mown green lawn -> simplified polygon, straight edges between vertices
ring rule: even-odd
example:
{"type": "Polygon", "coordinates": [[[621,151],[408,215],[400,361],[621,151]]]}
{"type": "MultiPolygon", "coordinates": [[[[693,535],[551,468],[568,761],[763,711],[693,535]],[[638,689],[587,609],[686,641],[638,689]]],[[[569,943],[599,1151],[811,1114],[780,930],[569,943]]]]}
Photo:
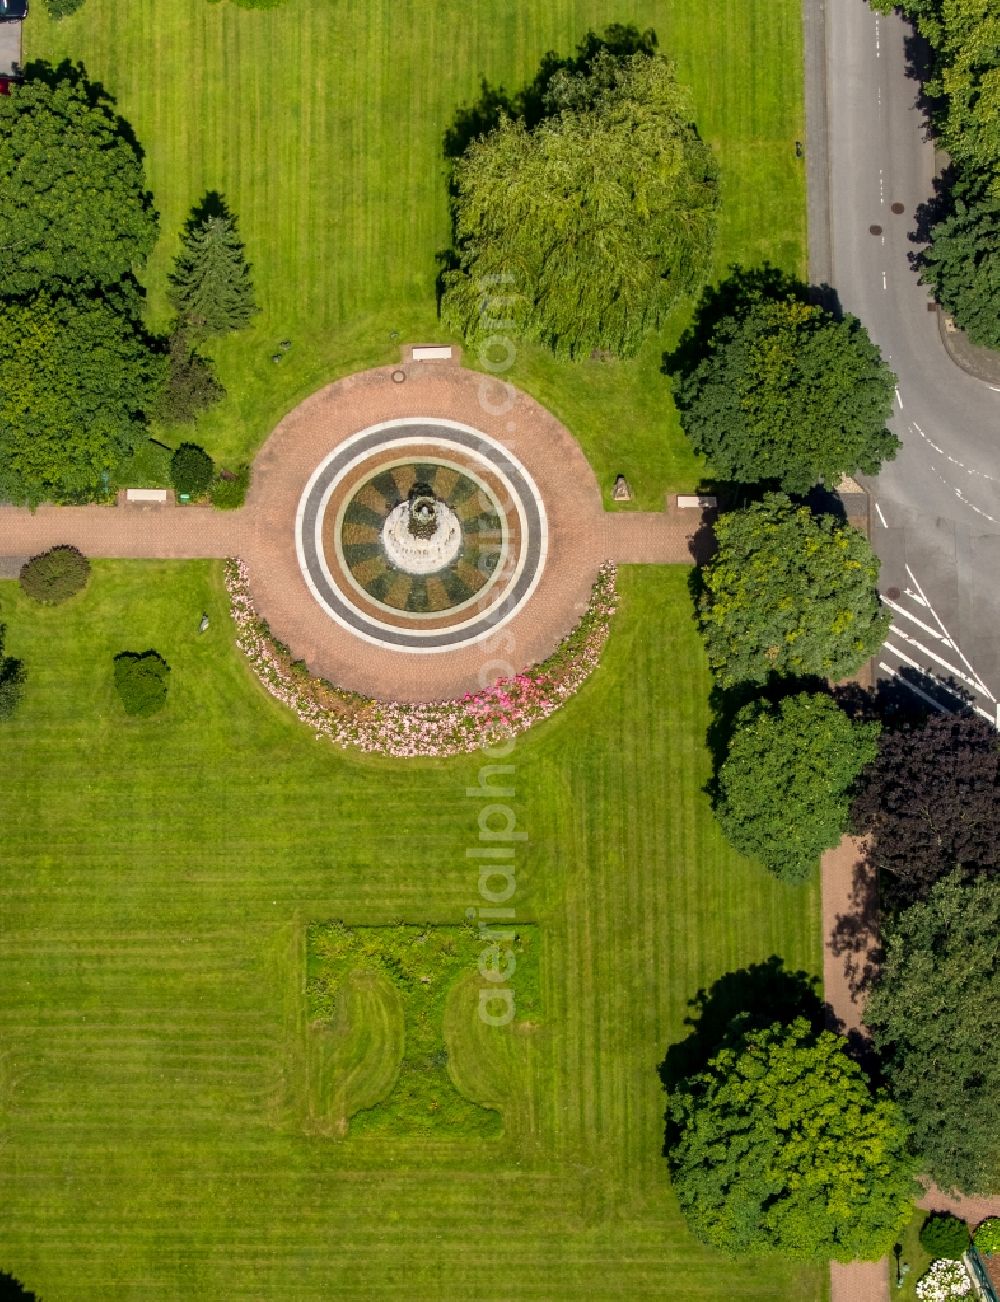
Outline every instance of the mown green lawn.
{"type": "MultiPolygon", "coordinates": [[[[476,100],[483,77],[514,92],[534,74],[544,51],[571,52],[585,31],[618,21],[652,27],[695,95],[698,127],[717,150],[722,167],[723,209],[716,267],[768,259],[791,270],[805,271],[804,174],[793,145],[803,134],[800,2],[793,0],[638,0],[622,8],[597,0],[295,0],[277,9],[255,12],[204,0],[90,0],[75,16],[54,24],[38,0],[25,29],[26,57],[79,60],[116,98],[144,148],[163,235],[148,271],[152,320],[165,325],[164,281],[189,209],[211,188],[222,191],[240,218],[264,311],[253,330],[220,343],[217,356],[229,397],[201,423],[196,438],[230,465],[253,454],[285,411],[314,389],[343,373],[396,359],[399,341],[443,338],[435,313],[436,256],[450,244],[442,139],[458,107],[476,100]]],[[[536,349],[522,348],[510,377],[551,407],[578,436],[607,492],[619,470],[630,477],[640,508],[661,508],[665,491],[694,487],[702,471],[680,433],[659,360],[684,323],[686,306],[633,363],[556,363],[536,349]]],[[[166,430],[166,441],[177,442],[183,431],[166,430]]]]}
{"type": "Polygon", "coordinates": [[[693,1243],[678,1216],[661,1155],[663,1098],[656,1070],[668,1044],[682,1037],[686,1000],[720,974],[776,953],[815,972],[820,962],[818,883],[789,889],[729,850],[713,823],[705,794],[708,677],[681,567],[623,571],[623,605],[601,668],[562,713],[519,740],[510,759],[518,828],[515,915],[539,937],[537,1013],[494,1035],[473,1015],[476,981],[459,988],[444,1016],[450,1069],[468,1098],[500,1109],[504,1135],[347,1133],[338,1124],[324,1043],[306,1024],[306,925],[312,921],[459,926],[477,903],[478,799],[479,758],[394,763],[335,751],[263,694],[234,648],[218,564],[97,562],[88,592],[55,610],[30,609],[15,583],[0,583],[0,618],[9,625],[8,650],[29,664],[27,699],[0,737],[0,1261],[49,1302],[101,1299],[640,1298],[816,1302],[826,1296],[826,1272],[722,1260],[693,1243]],[[127,720],[112,691],[113,654],[156,647],[173,667],[168,707],[153,720],[127,720]]]}

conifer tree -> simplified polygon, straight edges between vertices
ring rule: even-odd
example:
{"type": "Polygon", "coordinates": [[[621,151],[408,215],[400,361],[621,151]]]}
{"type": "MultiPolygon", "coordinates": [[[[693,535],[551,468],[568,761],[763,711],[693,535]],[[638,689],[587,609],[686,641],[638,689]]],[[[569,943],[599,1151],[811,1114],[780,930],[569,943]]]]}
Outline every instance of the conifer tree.
{"type": "Polygon", "coordinates": [[[208,334],[222,334],[246,327],[258,310],[244,246],[236,231],[235,219],[221,202],[205,204],[188,224],[170,279],[169,296],[185,327],[208,334]]]}

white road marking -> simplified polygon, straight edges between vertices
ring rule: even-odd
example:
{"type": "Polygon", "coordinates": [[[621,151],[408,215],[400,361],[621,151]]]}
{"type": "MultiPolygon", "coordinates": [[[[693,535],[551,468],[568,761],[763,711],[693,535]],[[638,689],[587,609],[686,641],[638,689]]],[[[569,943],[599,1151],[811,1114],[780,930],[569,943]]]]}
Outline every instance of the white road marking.
{"type": "Polygon", "coordinates": [[[883,661],[879,661],[879,668],[889,674],[891,678],[901,683],[923,699],[934,708],[940,712],[949,713],[954,713],[942,703],[931,696],[910,680],[903,677],[883,661]]]}
{"type": "Polygon", "coordinates": [[[943,457],[949,462],[974,477],[981,478],[989,482],[1000,482],[1000,479],[985,472],[970,467],[953,457],[931,439],[916,422],[911,422],[911,428],[923,438],[933,450],[943,457]]]}
{"type": "Polygon", "coordinates": [[[947,456],[943,448],[934,443],[916,422],[911,422],[911,428],[916,432],[937,452],[942,455],[947,456]]]}
{"type": "Polygon", "coordinates": [[[877,500],[875,503],[875,510],[879,520],[883,527],[888,528],[887,522],[883,512],[877,500]]]}
{"type": "Polygon", "coordinates": [[[1000,386],[990,385],[990,389],[995,392],[1000,392],[1000,386]]]}
{"type": "Polygon", "coordinates": [[[996,698],[975,670],[967,658],[961,651],[955,639],[951,636],[940,617],[927,598],[909,565],[905,563],[905,568],[908,576],[923,603],[930,611],[941,632],[945,634],[949,642],[969,671],[976,679],[983,694],[992,701],[996,702],[996,698]]]}
{"type": "Polygon", "coordinates": [[[979,507],[964,495],[960,489],[948,482],[934,466],[930,466],[932,473],[948,488],[953,492],[957,499],[976,513],[986,519],[995,524],[1000,524],[998,520],[979,507]]]}
{"type": "Polygon", "coordinates": [[[976,679],[972,678],[926,647],[894,623],[890,627],[890,632],[916,648],[946,671],[964,682],[970,687],[977,691],[981,691],[981,683],[976,679]]]}
{"type": "Polygon", "coordinates": [[[928,601],[921,595],[908,588],[905,591],[905,595],[916,603],[925,607],[929,606],[928,601]]]}
{"type": "Polygon", "coordinates": [[[895,394],[896,400],[901,410],[905,407],[902,399],[898,385],[895,388],[895,394]]]}
{"type": "MultiPolygon", "coordinates": [[[[898,680],[940,711],[954,713],[946,704],[932,697],[911,681],[895,671],[882,661],[878,666],[890,674],[894,679],[898,680]]],[[[988,722],[995,724],[994,716],[973,702],[969,702],[956,695],[954,690],[946,684],[935,679],[935,684],[944,692],[952,696],[958,703],[959,709],[971,708],[988,722]]],[[[891,653],[929,679],[930,676],[922,666],[890,643],[886,642],[883,649],[891,653]]]]}
{"type": "Polygon", "coordinates": [[[883,270],[882,276],[883,290],[887,290],[887,273],[883,270]]]}
{"type": "Polygon", "coordinates": [[[951,646],[951,640],[888,597],[882,596],[883,604],[918,626],[926,633],[947,646],[951,646]]]}

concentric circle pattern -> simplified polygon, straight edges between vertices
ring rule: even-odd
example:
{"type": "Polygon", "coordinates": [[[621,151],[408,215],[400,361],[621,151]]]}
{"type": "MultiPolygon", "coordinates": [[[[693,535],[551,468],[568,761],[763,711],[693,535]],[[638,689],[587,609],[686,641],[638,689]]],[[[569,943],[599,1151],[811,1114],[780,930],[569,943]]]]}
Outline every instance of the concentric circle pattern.
{"type": "Polygon", "coordinates": [[[541,496],[526,469],[506,447],[478,430],[446,420],[416,418],[379,423],[345,440],[316,468],[301,497],[296,520],[296,543],[300,567],[316,600],[334,621],[370,642],[409,652],[441,652],[482,640],[513,617],[535,590],[545,562],[549,532],[541,496]]]}

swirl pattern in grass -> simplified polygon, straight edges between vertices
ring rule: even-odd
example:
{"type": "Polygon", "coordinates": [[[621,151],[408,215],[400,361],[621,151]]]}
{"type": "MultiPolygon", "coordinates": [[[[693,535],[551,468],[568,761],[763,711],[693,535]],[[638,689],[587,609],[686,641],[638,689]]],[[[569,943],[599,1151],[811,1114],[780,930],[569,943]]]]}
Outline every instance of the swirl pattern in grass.
{"type": "Polygon", "coordinates": [[[458,1137],[495,1137],[503,1133],[502,1096],[513,1077],[505,1070],[512,1038],[533,1032],[538,1012],[537,940],[533,926],[518,926],[514,940],[502,944],[513,951],[516,964],[511,979],[516,1001],[516,1019],[507,1027],[483,1027],[478,1018],[479,989],[487,983],[476,973],[480,955],[488,945],[475,926],[349,926],[339,921],[310,925],[307,936],[307,990],[309,1034],[332,1037],[337,1041],[324,1069],[338,1073],[347,1084],[336,1100],[343,1119],[341,1133],[349,1126],[350,1136],[431,1132],[458,1137]]]}

